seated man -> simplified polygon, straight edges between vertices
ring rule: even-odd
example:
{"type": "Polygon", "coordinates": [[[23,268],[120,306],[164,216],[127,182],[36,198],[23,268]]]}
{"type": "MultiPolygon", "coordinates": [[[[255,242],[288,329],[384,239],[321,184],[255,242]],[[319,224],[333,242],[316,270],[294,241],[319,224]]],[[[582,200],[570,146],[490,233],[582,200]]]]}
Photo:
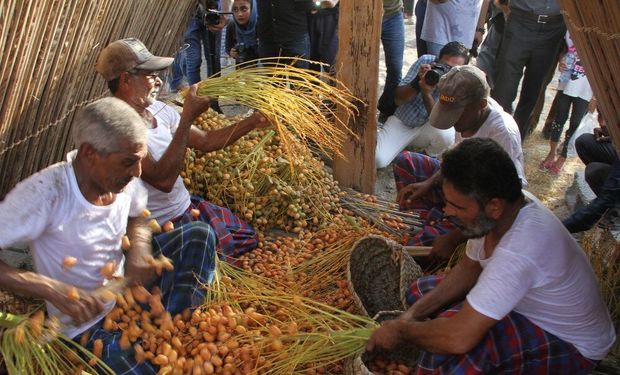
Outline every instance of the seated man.
{"type": "Polygon", "coordinates": [[[583,134],[575,140],[575,147],[579,157],[586,166],[585,171],[585,178],[592,191],[596,194],[596,198],[587,205],[579,209],[563,222],[566,228],[572,233],[584,231],[590,229],[608,210],[620,207],[620,161],[612,143],[607,129],[599,112],[600,128],[595,128],[593,134],[583,134]]]}
{"type": "Polygon", "coordinates": [[[413,64],[396,90],[395,101],[398,106],[394,114],[387,118],[383,126],[378,128],[377,143],[375,155],[377,168],[386,168],[397,155],[409,145],[417,149],[424,150],[426,154],[433,156],[438,155],[454,142],[454,130],[450,128],[443,130],[434,128],[428,124],[428,117],[439,95],[435,85],[428,85],[423,76],[431,69],[431,64],[440,64],[443,69],[453,66],[466,64],[468,57],[468,49],[459,42],[450,42],[441,49],[439,57],[432,55],[423,55],[413,64]]]}
{"type": "Polygon", "coordinates": [[[227,257],[233,257],[254,249],[258,243],[257,235],[251,226],[227,209],[207,202],[198,197],[191,197],[183,183],[180,173],[183,169],[186,146],[205,152],[215,151],[227,146],[257,127],[265,127],[269,122],[258,112],[236,124],[226,128],[205,132],[192,125],[194,119],[209,108],[209,98],[196,96],[196,86],[192,86],[184,104],[183,112],[180,116],[174,109],[155,99],[163,82],[158,76],[159,71],[166,68],[173,62],[172,58],[153,56],[138,39],[123,39],[112,43],[101,51],[95,68],[108,83],[110,89],[114,96],[130,104],[146,122],[148,130],[148,154],[144,161],[142,178],[148,190],[148,207],[153,217],[161,224],[169,220],[175,224],[192,222],[191,209],[200,210],[200,219],[210,224],[216,232],[219,247],[227,257]]]}
{"type": "MultiPolygon", "coordinates": [[[[490,91],[484,74],[479,68],[467,65],[455,67],[442,77],[438,85],[440,100],[433,108],[430,118],[430,125],[443,129],[454,127],[456,133],[455,140],[457,144],[465,138],[490,138],[499,143],[510,156],[514,163],[522,183],[526,184],[523,166],[524,162],[519,131],[514,119],[508,114],[492,99],[488,96],[490,91]]],[[[394,164],[394,173],[398,192],[397,199],[401,209],[415,209],[420,211],[426,220],[424,228],[407,241],[411,245],[433,245],[432,255],[443,259],[448,258],[456,246],[465,240],[448,220],[444,220],[441,209],[446,202],[442,198],[440,164],[438,159],[414,152],[401,152],[394,164]]]]}
{"type": "Polygon", "coordinates": [[[464,141],[444,154],[442,168],[443,190],[447,204],[444,210],[469,238],[466,253],[455,267],[445,276],[427,276],[414,281],[407,297],[411,307],[397,319],[383,323],[371,336],[366,347],[368,351],[392,350],[407,343],[421,349],[417,362],[417,374],[587,374],[610,350],[616,339],[614,327],[600,293],[595,276],[583,251],[554,215],[537,200],[523,196],[519,175],[511,158],[493,139],[473,138],[464,141]]]}
{"type": "Polygon", "coordinates": [[[122,351],[119,347],[120,331],[108,332],[102,329],[103,317],[113,309],[116,302],[102,299],[94,290],[108,283],[109,273],[106,277],[101,273],[111,261],[115,265],[113,277],[127,277],[130,285],[157,285],[161,288],[163,305],[174,315],[185,309],[202,305],[204,293],[200,283],[210,283],[215,267],[215,236],[211,227],[204,223],[196,222],[159,235],[151,241],[150,232],[141,214],[146,206],[146,192],[140,181],[141,162],[147,153],[147,132],[141,117],[128,105],[117,98],[104,98],[88,105],[77,116],[73,131],[73,139],[77,149],[67,154],[67,160],[50,166],[19,183],[0,204],[0,249],[19,243],[28,243],[32,252],[36,273],[18,270],[0,261],[0,287],[12,292],[46,300],[48,314],[60,319],[63,334],[79,342],[79,336],[87,332],[91,336],[85,348],[92,350],[93,340],[100,339],[104,342],[103,359],[116,373],[156,373],[147,362],[139,365],[134,360],[133,350],[122,351]],[[157,252],[173,259],[175,269],[155,279],[155,272],[145,259],[151,252],[152,244],[157,252]],[[121,249],[122,237],[126,234],[130,238],[131,248],[125,255],[121,249]],[[67,268],[64,261],[67,256],[77,260],[74,266],[67,268]]]}

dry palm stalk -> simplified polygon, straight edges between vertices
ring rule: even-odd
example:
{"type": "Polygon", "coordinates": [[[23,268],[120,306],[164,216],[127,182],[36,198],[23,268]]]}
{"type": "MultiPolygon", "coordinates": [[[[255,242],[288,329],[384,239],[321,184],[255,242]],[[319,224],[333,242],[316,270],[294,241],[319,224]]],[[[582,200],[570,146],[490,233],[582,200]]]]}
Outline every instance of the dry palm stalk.
{"type": "Polygon", "coordinates": [[[383,200],[375,196],[359,193],[351,189],[346,189],[346,194],[341,199],[342,206],[349,210],[355,215],[363,218],[372,223],[381,230],[392,234],[396,236],[401,236],[422,227],[423,221],[416,213],[400,211],[396,203],[383,200]]]}
{"type": "Polygon", "coordinates": [[[326,154],[342,156],[341,147],[348,137],[355,136],[335,113],[335,107],[351,116],[357,112],[356,104],[361,104],[341,82],[327,74],[280,63],[278,58],[262,59],[263,66],[255,66],[255,61],[238,65],[235,71],[223,76],[214,76],[199,83],[198,94],[215,98],[231,98],[241,104],[262,112],[273,125],[281,139],[284,152],[292,159],[296,148],[294,144],[300,141],[305,144],[313,143],[326,154]]]}

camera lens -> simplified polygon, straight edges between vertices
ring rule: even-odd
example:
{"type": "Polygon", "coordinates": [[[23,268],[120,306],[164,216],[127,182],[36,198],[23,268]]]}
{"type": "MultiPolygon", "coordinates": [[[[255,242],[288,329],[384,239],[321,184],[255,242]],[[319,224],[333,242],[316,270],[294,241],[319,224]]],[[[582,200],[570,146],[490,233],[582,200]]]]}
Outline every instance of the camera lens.
{"type": "Polygon", "coordinates": [[[433,86],[437,84],[440,78],[440,73],[434,69],[427,71],[425,75],[424,76],[425,83],[430,86],[433,86]]]}

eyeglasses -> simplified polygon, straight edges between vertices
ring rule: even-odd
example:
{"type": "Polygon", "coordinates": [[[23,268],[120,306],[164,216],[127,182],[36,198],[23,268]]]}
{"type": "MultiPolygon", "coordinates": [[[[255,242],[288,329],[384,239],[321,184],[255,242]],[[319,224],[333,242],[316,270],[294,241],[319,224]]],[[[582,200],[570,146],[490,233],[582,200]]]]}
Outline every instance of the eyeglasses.
{"type": "Polygon", "coordinates": [[[128,72],[133,75],[141,75],[152,81],[156,81],[159,76],[159,71],[150,71],[136,70],[132,70],[128,72]]]}

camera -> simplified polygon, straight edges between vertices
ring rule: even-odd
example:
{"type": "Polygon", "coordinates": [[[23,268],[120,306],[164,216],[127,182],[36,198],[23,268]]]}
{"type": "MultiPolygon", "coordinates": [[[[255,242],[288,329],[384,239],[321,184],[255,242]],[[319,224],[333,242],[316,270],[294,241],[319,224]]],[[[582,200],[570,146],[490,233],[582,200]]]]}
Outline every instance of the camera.
{"type": "Polygon", "coordinates": [[[224,12],[218,11],[214,9],[206,9],[204,19],[204,21],[207,26],[211,26],[218,25],[220,22],[220,17],[223,15],[230,15],[234,14],[231,12],[224,12]]]}
{"type": "MultiPolygon", "coordinates": [[[[436,85],[441,77],[451,69],[451,65],[435,62],[433,62],[430,69],[426,73],[423,78],[425,82],[428,86],[432,86],[436,85]]],[[[421,77],[416,76],[410,84],[412,87],[420,91],[419,81],[421,77]]]]}
{"type": "Polygon", "coordinates": [[[246,60],[246,45],[243,43],[237,43],[233,48],[237,51],[238,55],[237,59],[236,57],[236,62],[239,63],[245,62],[246,60]]]}

